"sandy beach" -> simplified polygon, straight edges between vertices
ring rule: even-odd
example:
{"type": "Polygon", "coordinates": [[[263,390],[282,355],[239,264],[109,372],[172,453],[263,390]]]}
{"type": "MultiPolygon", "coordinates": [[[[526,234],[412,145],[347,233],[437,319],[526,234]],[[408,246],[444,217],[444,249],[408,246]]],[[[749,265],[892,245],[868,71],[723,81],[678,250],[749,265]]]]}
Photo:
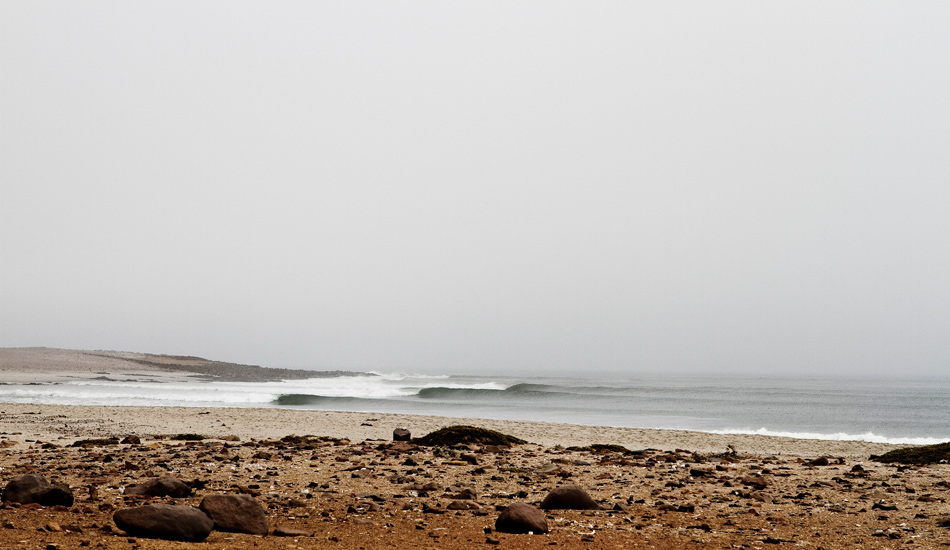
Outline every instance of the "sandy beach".
{"type": "MultiPolygon", "coordinates": [[[[72,406],[35,404],[0,404],[0,485],[31,473],[68,487],[75,499],[68,504],[43,505],[6,501],[1,504],[0,548],[181,548],[188,543],[212,548],[491,548],[825,548],[938,548],[950,545],[950,465],[907,466],[869,460],[897,446],[850,441],[831,441],[462,418],[284,409],[72,406]],[[156,503],[197,506],[209,495],[250,495],[266,513],[267,535],[212,531],[204,542],[186,543],[129,535],[115,524],[114,512],[156,503]],[[514,502],[540,507],[550,493],[568,486],[588,493],[598,509],[545,509],[548,533],[531,535],[499,532],[495,520],[514,502]],[[507,447],[479,444],[427,446],[394,441],[394,430],[404,428],[416,437],[453,425],[470,425],[523,439],[528,443],[507,447]],[[131,487],[168,476],[193,487],[189,497],[131,495],[131,487]]],[[[33,381],[91,376],[182,376],[178,372],[104,355],[99,362],[63,353],[63,362],[83,365],[72,370],[47,362],[31,370],[6,360],[3,381],[29,375],[33,381]]]]}
{"type": "Polygon", "coordinates": [[[0,432],[21,434],[10,438],[68,444],[82,438],[122,437],[132,434],[143,436],[184,433],[196,433],[216,438],[235,436],[242,440],[279,438],[288,435],[310,435],[340,438],[356,441],[390,439],[395,428],[405,427],[415,434],[423,435],[449,425],[469,424],[506,433],[543,446],[584,446],[596,444],[620,445],[632,449],[688,450],[706,453],[722,453],[730,447],[745,453],[806,457],[828,455],[855,458],[884,453],[899,446],[858,441],[831,441],[738,434],[723,435],[698,432],[572,425],[535,422],[373,413],[276,409],[151,407],[105,407],[48,405],[0,404],[0,432]]]}

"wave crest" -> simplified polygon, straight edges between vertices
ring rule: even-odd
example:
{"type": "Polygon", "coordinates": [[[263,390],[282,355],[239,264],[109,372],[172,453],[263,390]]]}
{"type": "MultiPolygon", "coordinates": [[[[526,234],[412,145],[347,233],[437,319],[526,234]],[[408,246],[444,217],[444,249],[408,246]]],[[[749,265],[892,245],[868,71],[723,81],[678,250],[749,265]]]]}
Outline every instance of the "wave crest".
{"type": "Polygon", "coordinates": [[[800,439],[809,439],[839,441],[859,441],[875,443],[892,444],[929,445],[947,442],[950,438],[916,437],[889,437],[867,432],[863,434],[850,434],[842,432],[834,433],[792,432],[771,430],[766,428],[757,429],[734,429],[712,430],[708,432],[716,434],[759,435],[800,439]]]}

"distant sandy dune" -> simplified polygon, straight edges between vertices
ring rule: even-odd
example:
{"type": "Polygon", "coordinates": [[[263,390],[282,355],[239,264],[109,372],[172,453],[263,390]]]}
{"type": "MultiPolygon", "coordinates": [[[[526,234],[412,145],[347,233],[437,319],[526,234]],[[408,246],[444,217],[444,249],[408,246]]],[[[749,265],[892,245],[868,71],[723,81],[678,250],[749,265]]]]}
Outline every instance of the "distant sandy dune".
{"type": "Polygon", "coordinates": [[[210,360],[198,357],[150,354],[134,352],[75,350],[44,348],[0,348],[0,383],[41,383],[60,382],[81,379],[141,380],[176,381],[202,379],[242,382],[257,382],[348,375],[366,375],[347,371],[316,371],[297,369],[269,368],[210,360]]]}
{"type": "Polygon", "coordinates": [[[193,375],[180,371],[148,365],[134,360],[147,358],[148,354],[118,352],[72,350],[45,348],[0,348],[0,383],[38,383],[61,382],[80,379],[108,378],[113,379],[148,379],[157,378],[164,381],[193,379],[193,375]]]}

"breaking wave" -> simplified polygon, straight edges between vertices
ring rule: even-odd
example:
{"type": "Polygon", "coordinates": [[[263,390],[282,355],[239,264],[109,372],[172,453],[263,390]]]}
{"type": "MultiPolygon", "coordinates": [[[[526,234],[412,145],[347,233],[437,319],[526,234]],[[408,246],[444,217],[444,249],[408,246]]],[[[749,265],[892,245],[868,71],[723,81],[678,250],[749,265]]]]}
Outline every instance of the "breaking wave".
{"type": "Polygon", "coordinates": [[[102,405],[220,407],[270,407],[373,412],[542,421],[589,425],[687,430],[723,434],[752,434],[808,439],[864,441],[897,444],[930,444],[950,440],[950,379],[924,380],[814,379],[767,379],[751,377],[613,377],[592,375],[582,379],[547,376],[516,377],[467,375],[459,376],[400,373],[377,373],[373,376],[322,377],[304,380],[246,383],[199,380],[184,382],[161,382],[134,380],[78,380],[61,384],[0,384],[0,402],[102,405]]]}

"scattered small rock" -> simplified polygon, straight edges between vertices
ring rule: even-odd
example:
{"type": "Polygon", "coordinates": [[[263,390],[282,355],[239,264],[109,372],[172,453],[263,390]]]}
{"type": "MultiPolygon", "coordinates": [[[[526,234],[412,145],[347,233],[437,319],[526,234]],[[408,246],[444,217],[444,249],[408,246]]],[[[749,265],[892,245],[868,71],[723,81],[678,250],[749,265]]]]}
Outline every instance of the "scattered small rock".
{"type": "Polygon", "coordinates": [[[314,532],[302,529],[283,526],[279,526],[274,529],[273,534],[274,536],[283,537],[313,537],[314,532]]]}

